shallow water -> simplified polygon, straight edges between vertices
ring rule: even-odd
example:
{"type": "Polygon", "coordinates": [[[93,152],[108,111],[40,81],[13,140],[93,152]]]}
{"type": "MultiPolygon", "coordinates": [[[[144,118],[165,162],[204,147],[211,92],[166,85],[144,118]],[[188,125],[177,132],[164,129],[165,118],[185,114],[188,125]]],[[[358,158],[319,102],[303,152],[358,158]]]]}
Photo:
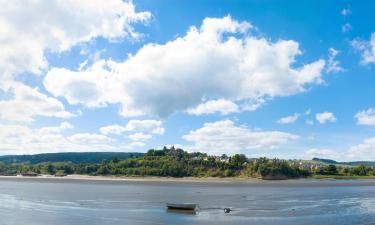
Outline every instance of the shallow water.
{"type": "Polygon", "coordinates": [[[375,183],[367,181],[326,181],[309,180],[286,182],[255,182],[209,183],[199,182],[195,183],[177,182],[120,182],[36,179],[0,179],[0,224],[47,224],[51,225],[74,224],[214,224],[338,224],[368,224],[375,223],[375,183]],[[165,206],[166,202],[189,202],[199,204],[201,210],[195,215],[170,213],[166,211],[165,206]],[[233,209],[232,213],[226,214],[222,211],[225,206],[233,209]]]}

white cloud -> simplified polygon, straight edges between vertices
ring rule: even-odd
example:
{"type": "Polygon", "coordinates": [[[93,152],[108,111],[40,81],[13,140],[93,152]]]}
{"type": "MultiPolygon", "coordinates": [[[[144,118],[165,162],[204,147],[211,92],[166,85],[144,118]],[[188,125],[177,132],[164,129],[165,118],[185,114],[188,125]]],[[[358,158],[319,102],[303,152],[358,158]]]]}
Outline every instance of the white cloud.
{"type": "Polygon", "coordinates": [[[153,135],[160,135],[164,134],[165,130],[163,126],[162,121],[158,120],[129,120],[127,124],[123,126],[117,124],[103,127],[100,128],[100,132],[105,135],[110,135],[112,134],[116,135],[120,135],[126,132],[130,134],[126,136],[133,141],[135,142],[129,145],[129,148],[134,147],[141,147],[145,145],[143,142],[147,141],[153,137],[153,135]],[[139,144],[142,143],[142,146],[139,144]]]}
{"type": "Polygon", "coordinates": [[[138,132],[130,135],[128,135],[128,139],[129,138],[134,141],[146,141],[152,138],[152,135],[149,134],[145,134],[141,132],[138,132]]]}
{"type": "Polygon", "coordinates": [[[147,22],[150,17],[150,12],[136,12],[135,7],[131,1],[113,0],[85,0],[81,1],[69,0],[62,1],[54,0],[44,1],[22,0],[17,0],[11,1],[1,0],[0,17],[0,28],[1,32],[0,45],[0,78],[6,79],[10,79],[12,75],[27,72],[38,74],[48,66],[44,53],[45,50],[59,53],[67,50],[80,43],[87,42],[97,37],[102,37],[111,40],[126,37],[139,38],[139,33],[134,31],[132,24],[139,22],[147,22]]]}
{"type": "Polygon", "coordinates": [[[372,33],[369,41],[360,40],[358,39],[351,42],[352,47],[359,51],[361,54],[361,64],[366,65],[371,63],[375,63],[375,32],[373,33],[372,33]]]}
{"type": "Polygon", "coordinates": [[[76,143],[105,143],[113,141],[112,139],[104,135],[91,133],[79,133],[68,137],[69,140],[76,143]]]}
{"type": "Polygon", "coordinates": [[[340,157],[338,153],[332,150],[328,149],[322,149],[314,148],[306,151],[304,155],[304,158],[309,159],[311,159],[315,157],[317,158],[332,159],[336,159],[340,157]]]}
{"type": "Polygon", "coordinates": [[[262,102],[266,99],[278,96],[288,96],[306,91],[309,86],[322,83],[321,73],[325,64],[325,60],[320,60],[301,66],[296,66],[296,57],[301,54],[298,43],[292,40],[280,40],[275,42],[262,38],[250,35],[249,30],[252,26],[246,22],[239,22],[228,16],[223,18],[206,18],[200,28],[192,26],[184,37],[179,37],[164,44],[147,44],[123,62],[118,63],[101,61],[82,71],[70,71],[65,69],[55,68],[51,69],[47,75],[44,83],[47,90],[55,96],[63,96],[72,104],[81,104],[91,107],[104,106],[108,104],[120,103],[122,107],[120,114],[124,116],[136,116],[144,114],[150,114],[164,117],[176,112],[194,108],[203,103],[205,99],[218,100],[222,99],[234,102],[242,101],[249,102],[262,102]]]}
{"type": "Polygon", "coordinates": [[[245,102],[240,105],[241,110],[246,111],[254,111],[265,104],[266,100],[266,98],[257,98],[255,99],[249,99],[245,101],[245,102]]]}
{"type": "Polygon", "coordinates": [[[32,88],[23,84],[16,82],[12,82],[12,88],[7,92],[12,94],[12,98],[10,99],[0,101],[0,118],[4,120],[21,121],[28,122],[33,121],[33,118],[37,116],[51,117],[64,118],[69,118],[75,115],[69,112],[64,109],[64,105],[59,101],[46,95],[41,93],[37,88],[32,88]]]}
{"type": "Polygon", "coordinates": [[[96,136],[91,136],[89,142],[77,142],[79,141],[83,141],[83,135],[81,134],[73,135],[68,138],[61,134],[62,131],[73,128],[73,126],[67,122],[63,122],[59,126],[45,127],[33,129],[26,126],[18,125],[10,125],[0,124],[0,154],[32,154],[46,152],[60,152],[83,151],[117,151],[123,149],[120,147],[126,146],[126,143],[119,147],[120,146],[111,145],[105,142],[108,139],[104,137],[96,137],[99,141],[93,141],[96,136]]]}
{"type": "Polygon", "coordinates": [[[162,121],[158,120],[130,120],[126,125],[125,127],[126,131],[133,131],[144,132],[148,132],[152,134],[156,134],[160,135],[164,134],[164,129],[162,126],[162,121]]]}
{"type": "Polygon", "coordinates": [[[231,101],[223,99],[218,99],[220,100],[212,100],[198,105],[196,108],[190,109],[187,112],[190,114],[195,115],[199,115],[216,113],[220,113],[223,115],[225,115],[239,111],[239,107],[234,103],[231,101]]]}
{"type": "Polygon", "coordinates": [[[335,73],[344,71],[344,69],[340,66],[340,62],[334,58],[341,52],[333,48],[329,48],[329,56],[328,61],[326,67],[326,72],[329,73],[335,73]]]}
{"type": "Polygon", "coordinates": [[[164,134],[165,129],[164,128],[162,124],[162,121],[158,120],[129,120],[127,124],[125,126],[117,125],[118,124],[102,127],[100,129],[101,133],[106,134],[104,135],[113,134],[119,135],[125,132],[144,132],[152,134],[156,134],[160,135],[164,134]]]}
{"type": "Polygon", "coordinates": [[[348,152],[348,156],[350,159],[361,160],[367,160],[365,161],[373,160],[375,157],[375,137],[373,137],[371,138],[365,139],[361,144],[351,147],[348,152]]]}
{"type": "Polygon", "coordinates": [[[211,154],[220,154],[224,153],[228,154],[241,153],[247,153],[246,150],[261,149],[271,149],[280,147],[280,146],[298,138],[296,135],[288,133],[276,131],[255,131],[243,126],[236,126],[231,120],[225,120],[209,123],[205,123],[202,128],[191,131],[182,137],[184,139],[195,144],[192,146],[187,146],[186,148],[191,151],[198,151],[207,152],[211,154]]]}
{"type": "Polygon", "coordinates": [[[300,115],[301,114],[295,113],[292,115],[281,118],[277,121],[280,124],[290,124],[296,122],[300,116],[300,115]]]}
{"type": "Polygon", "coordinates": [[[317,113],[316,115],[316,119],[319,123],[323,124],[329,122],[336,122],[337,120],[333,113],[331,112],[323,112],[321,113],[317,113]]]}
{"type": "Polygon", "coordinates": [[[56,97],[63,95],[70,104],[81,104],[88,107],[100,107],[105,106],[109,103],[116,103],[116,96],[111,95],[115,93],[121,93],[121,89],[119,81],[114,80],[113,73],[104,68],[115,68],[115,62],[101,60],[96,62],[90,67],[87,70],[74,72],[64,68],[54,68],[49,71],[44,80],[44,85],[50,93],[51,93],[56,97]]]}
{"type": "Polygon", "coordinates": [[[59,133],[64,130],[69,129],[73,129],[74,127],[73,125],[68,122],[65,121],[60,124],[60,126],[54,127],[43,127],[39,129],[39,132],[43,134],[54,133],[59,133]]]}
{"type": "Polygon", "coordinates": [[[346,33],[350,31],[351,29],[352,31],[352,25],[350,23],[346,23],[342,25],[341,29],[343,33],[346,33]]]}
{"type": "Polygon", "coordinates": [[[113,134],[118,135],[119,135],[126,131],[125,127],[123,126],[122,126],[115,124],[116,125],[111,125],[103,127],[100,128],[100,132],[105,135],[113,134]]]}
{"type": "Polygon", "coordinates": [[[355,115],[355,117],[357,120],[357,124],[364,125],[375,125],[375,108],[369,108],[369,109],[359,112],[355,115]]]}

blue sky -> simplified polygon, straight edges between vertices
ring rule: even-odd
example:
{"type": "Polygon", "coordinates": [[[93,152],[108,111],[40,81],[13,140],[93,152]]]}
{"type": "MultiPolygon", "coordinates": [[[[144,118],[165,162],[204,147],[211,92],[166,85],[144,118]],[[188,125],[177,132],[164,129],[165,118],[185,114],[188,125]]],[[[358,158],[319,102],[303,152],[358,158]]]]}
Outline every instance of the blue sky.
{"type": "Polygon", "coordinates": [[[23,154],[47,152],[84,151],[146,151],[150,148],[173,145],[192,151],[202,151],[211,154],[228,154],[243,153],[251,157],[264,156],[286,158],[303,158],[320,157],[341,160],[375,160],[375,66],[375,25],[374,4],[351,1],[243,1],[127,1],[113,0],[107,1],[93,0],[80,2],[30,1],[14,1],[5,3],[0,12],[0,47],[5,50],[0,54],[0,154],[23,154]]]}

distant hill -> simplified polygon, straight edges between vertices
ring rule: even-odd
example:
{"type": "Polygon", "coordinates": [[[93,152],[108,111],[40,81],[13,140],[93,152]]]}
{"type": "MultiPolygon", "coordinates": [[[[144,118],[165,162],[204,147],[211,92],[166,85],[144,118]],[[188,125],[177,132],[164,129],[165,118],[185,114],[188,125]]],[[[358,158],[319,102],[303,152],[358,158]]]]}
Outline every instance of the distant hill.
{"type": "Polygon", "coordinates": [[[338,162],[334,160],[328,159],[317,158],[313,158],[312,160],[317,162],[321,162],[327,164],[345,165],[352,166],[364,165],[367,166],[375,166],[375,161],[362,161],[344,162],[338,162]]]}
{"type": "Polygon", "coordinates": [[[62,162],[83,163],[99,163],[105,160],[112,160],[116,158],[120,160],[126,159],[130,157],[138,157],[143,156],[143,153],[138,153],[116,152],[69,152],[65,153],[49,153],[30,155],[10,155],[0,156],[0,162],[7,163],[7,164],[14,163],[27,163],[34,164],[46,162],[62,162]]]}
{"type": "Polygon", "coordinates": [[[340,164],[340,163],[334,160],[328,159],[318,158],[314,158],[311,160],[324,163],[329,164],[340,164]]]}

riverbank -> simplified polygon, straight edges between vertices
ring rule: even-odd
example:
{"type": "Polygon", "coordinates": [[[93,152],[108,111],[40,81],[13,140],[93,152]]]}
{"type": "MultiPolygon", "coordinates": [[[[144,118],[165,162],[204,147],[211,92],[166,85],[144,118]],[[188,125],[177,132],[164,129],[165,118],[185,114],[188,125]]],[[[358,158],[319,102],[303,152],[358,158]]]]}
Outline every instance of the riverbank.
{"type": "Polygon", "coordinates": [[[155,184],[159,183],[162,184],[195,184],[199,185],[212,184],[232,185],[239,186],[237,185],[251,186],[270,186],[291,187],[289,186],[302,187],[347,186],[375,186],[375,177],[364,179],[358,177],[351,179],[343,179],[343,176],[336,180],[333,176],[302,178],[298,179],[278,180],[266,180],[244,177],[223,178],[207,177],[185,177],[181,178],[169,177],[135,177],[113,176],[100,176],[78,175],[70,175],[62,177],[57,177],[50,175],[42,175],[35,177],[28,177],[19,175],[17,176],[0,176],[0,181],[5,180],[39,182],[75,182],[98,183],[96,182],[105,183],[146,183],[155,184]]]}
{"type": "Polygon", "coordinates": [[[258,182],[263,181],[255,178],[241,177],[222,178],[210,177],[183,177],[179,178],[173,177],[168,177],[146,176],[142,177],[142,176],[99,176],[81,175],[77,175],[69,175],[61,177],[51,175],[27,176],[18,175],[16,176],[0,176],[0,179],[42,179],[65,180],[77,180],[100,181],[128,181],[151,182],[216,182],[258,182]]]}

